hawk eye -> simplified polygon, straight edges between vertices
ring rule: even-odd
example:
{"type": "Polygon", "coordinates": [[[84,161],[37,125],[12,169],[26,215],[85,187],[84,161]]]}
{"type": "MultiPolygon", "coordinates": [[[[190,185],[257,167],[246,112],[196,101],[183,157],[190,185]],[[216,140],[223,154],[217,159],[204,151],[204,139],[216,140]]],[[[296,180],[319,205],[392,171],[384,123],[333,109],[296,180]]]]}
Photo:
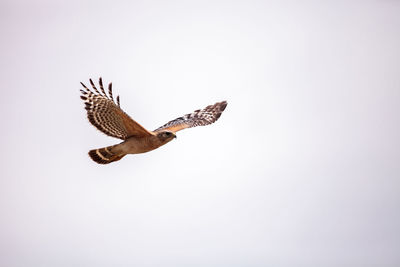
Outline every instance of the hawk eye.
{"type": "Polygon", "coordinates": [[[172,135],[172,133],[170,132],[166,132],[167,137],[168,136],[172,135]]]}

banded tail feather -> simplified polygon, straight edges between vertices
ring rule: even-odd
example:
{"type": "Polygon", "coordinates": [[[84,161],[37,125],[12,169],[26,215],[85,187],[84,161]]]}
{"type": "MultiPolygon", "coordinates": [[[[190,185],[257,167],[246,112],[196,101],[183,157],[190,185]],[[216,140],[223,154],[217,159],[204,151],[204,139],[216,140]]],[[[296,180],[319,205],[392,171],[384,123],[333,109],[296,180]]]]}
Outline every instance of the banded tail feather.
{"type": "Polygon", "coordinates": [[[92,160],[100,164],[107,164],[112,162],[117,161],[124,157],[127,154],[120,154],[114,153],[112,152],[112,148],[116,146],[108,146],[110,147],[106,147],[97,149],[90,150],[88,153],[92,160]]]}

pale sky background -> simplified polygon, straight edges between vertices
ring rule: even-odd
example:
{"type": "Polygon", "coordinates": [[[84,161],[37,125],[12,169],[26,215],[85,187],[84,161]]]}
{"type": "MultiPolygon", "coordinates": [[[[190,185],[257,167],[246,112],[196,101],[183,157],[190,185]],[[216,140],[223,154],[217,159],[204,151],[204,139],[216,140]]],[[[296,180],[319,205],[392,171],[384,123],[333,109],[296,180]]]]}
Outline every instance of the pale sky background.
{"type": "Polygon", "coordinates": [[[0,266],[36,266],[260,266],[400,266],[400,1],[83,1],[27,1],[1,0],[0,5],[1,111],[0,236],[0,266]],[[122,108],[138,122],[152,130],[172,119],[221,100],[230,102],[217,124],[180,131],[177,139],[155,151],[140,155],[130,155],[118,162],[106,166],[98,165],[87,156],[88,150],[120,142],[97,131],[87,120],[83,104],[79,97],[80,82],[101,76],[106,83],[113,81],[115,95],[120,95],[122,108]]]}

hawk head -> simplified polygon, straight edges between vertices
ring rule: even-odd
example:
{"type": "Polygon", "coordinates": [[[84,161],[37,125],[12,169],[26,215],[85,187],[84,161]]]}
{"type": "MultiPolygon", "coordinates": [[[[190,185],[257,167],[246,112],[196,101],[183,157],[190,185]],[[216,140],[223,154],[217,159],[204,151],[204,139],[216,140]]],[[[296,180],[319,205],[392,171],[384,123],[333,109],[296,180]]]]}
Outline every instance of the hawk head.
{"type": "Polygon", "coordinates": [[[158,133],[157,132],[157,136],[159,140],[163,143],[166,143],[170,141],[175,138],[176,138],[176,136],[174,132],[168,131],[162,131],[158,133]]]}

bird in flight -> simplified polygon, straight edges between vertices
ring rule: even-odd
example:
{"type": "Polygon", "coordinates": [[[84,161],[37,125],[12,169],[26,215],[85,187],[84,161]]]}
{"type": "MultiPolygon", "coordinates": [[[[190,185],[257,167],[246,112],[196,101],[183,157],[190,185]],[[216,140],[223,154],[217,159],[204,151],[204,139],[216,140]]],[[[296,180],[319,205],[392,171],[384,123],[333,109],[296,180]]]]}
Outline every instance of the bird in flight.
{"type": "Polygon", "coordinates": [[[128,154],[136,154],[148,152],[168,143],[176,137],[176,132],[188,128],[199,126],[203,126],[211,124],[218,120],[227,105],[226,101],[219,102],[180,117],[169,122],[153,131],[146,130],[145,128],[135,121],[120,108],[120,104],[119,95],[114,102],[112,91],[112,82],[108,86],[108,95],[103,86],[102,78],[99,78],[99,91],[92,80],[89,80],[93,90],[89,89],[86,85],[81,82],[82,88],[80,98],[84,101],[88,119],[97,129],[109,136],[122,139],[122,143],[102,148],[90,150],[88,153],[92,160],[100,164],[107,164],[119,160],[128,154]]]}

